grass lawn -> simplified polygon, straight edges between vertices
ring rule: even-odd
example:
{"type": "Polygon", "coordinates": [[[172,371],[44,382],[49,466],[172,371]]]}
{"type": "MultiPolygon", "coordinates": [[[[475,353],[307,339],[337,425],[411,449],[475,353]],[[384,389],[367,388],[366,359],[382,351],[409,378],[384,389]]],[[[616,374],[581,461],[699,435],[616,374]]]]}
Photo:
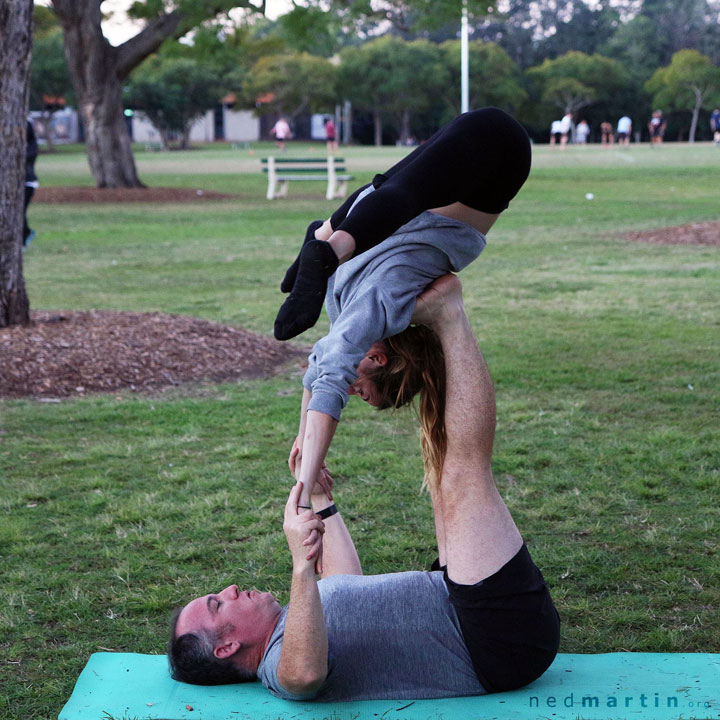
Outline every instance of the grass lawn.
{"type": "MultiPolygon", "coordinates": [[[[492,231],[483,257],[462,273],[468,312],[496,383],[499,409],[494,470],[499,487],[551,588],[563,620],[562,652],[652,651],[720,652],[720,431],[720,247],[627,243],[620,232],[720,219],[716,193],[720,150],[703,144],[612,149],[536,147],[533,174],[520,195],[492,231]]],[[[6,719],[56,718],[89,654],[102,649],[163,653],[170,608],[230,583],[274,591],[286,602],[290,564],[279,522],[290,482],[286,460],[297,426],[301,388],[298,368],[270,380],[184,387],[152,395],[122,393],[48,402],[0,401],[0,715],[6,719]]],[[[148,185],[190,187],[234,193],[233,200],[180,205],[31,205],[30,221],[38,236],[25,255],[25,276],[34,309],[112,309],[167,312],[207,318],[269,334],[282,297],[277,286],[311,219],[331,213],[321,185],[291,184],[289,200],[268,202],[258,159],[273,150],[267,145],[236,150],[223,146],[178,153],[137,153],[140,175],[148,185]]],[[[418,492],[422,471],[415,422],[411,413],[382,414],[351,400],[327,461],[336,479],[336,494],[368,573],[427,568],[435,556],[429,500],[418,492]]],[[[84,155],[71,150],[38,159],[38,173],[44,186],[92,184],[84,155]]],[[[400,148],[354,148],[342,153],[360,185],[404,153],[400,148]]],[[[328,328],[325,320],[300,340],[309,345],[328,328]]],[[[291,154],[317,154],[317,149],[298,143],[291,154]]]]}

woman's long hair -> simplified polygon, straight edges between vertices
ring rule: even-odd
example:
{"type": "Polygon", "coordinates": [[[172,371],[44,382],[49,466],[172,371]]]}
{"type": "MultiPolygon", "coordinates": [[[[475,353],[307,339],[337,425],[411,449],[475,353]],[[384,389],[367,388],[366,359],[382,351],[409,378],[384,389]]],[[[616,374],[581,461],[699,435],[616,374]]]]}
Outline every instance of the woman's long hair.
{"type": "Polygon", "coordinates": [[[411,326],[400,333],[384,340],[387,359],[387,364],[375,370],[369,376],[377,388],[382,399],[380,409],[399,408],[412,402],[416,394],[420,393],[419,412],[416,408],[421,428],[421,442],[425,471],[422,488],[429,486],[433,489],[438,486],[447,446],[444,418],[446,381],[444,355],[440,341],[436,333],[427,326],[411,326]]]}

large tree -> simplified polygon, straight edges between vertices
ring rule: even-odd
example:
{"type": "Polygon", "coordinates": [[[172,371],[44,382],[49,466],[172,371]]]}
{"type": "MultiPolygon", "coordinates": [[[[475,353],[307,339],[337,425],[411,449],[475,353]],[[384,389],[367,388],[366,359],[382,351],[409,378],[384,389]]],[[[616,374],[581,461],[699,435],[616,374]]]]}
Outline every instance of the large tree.
{"type": "Polygon", "coordinates": [[[249,0],[242,2],[235,0],[137,0],[132,7],[133,15],[145,21],[145,27],[136,35],[117,47],[110,45],[102,30],[101,0],[52,0],[52,6],[63,28],[65,53],[85,131],[87,151],[91,171],[98,187],[130,187],[142,185],[137,174],[129,137],[123,115],[122,86],[132,70],[171,37],[180,38],[202,21],[234,6],[264,11],[264,3],[259,7],[252,5],[249,0]]]}
{"type": "Polygon", "coordinates": [[[638,13],[618,27],[613,36],[598,48],[599,52],[622,61],[630,72],[643,84],[658,67],[668,65],[674,53],[682,49],[695,49],[709,56],[715,64],[720,63],[720,0],[644,0],[638,13]]]}
{"type": "MultiPolygon", "coordinates": [[[[522,83],[522,75],[518,66],[500,46],[494,43],[473,41],[469,43],[469,103],[471,109],[492,105],[513,113],[527,100],[527,94],[522,83]]],[[[457,90],[460,86],[460,41],[450,40],[439,45],[444,57],[450,81],[444,93],[450,116],[458,115],[461,111],[459,94],[457,90]]]]}
{"type": "Polygon", "coordinates": [[[292,119],[305,112],[326,112],[332,110],[336,102],[335,84],[336,76],[336,68],[328,59],[303,53],[282,55],[272,55],[260,58],[253,67],[244,88],[245,101],[249,104],[264,94],[266,101],[258,107],[258,112],[265,114],[273,113],[283,115],[292,119]]]}
{"type": "Polygon", "coordinates": [[[0,176],[0,327],[29,323],[29,304],[23,275],[22,258],[26,138],[26,118],[28,107],[28,82],[32,42],[32,18],[33,0],[4,0],[0,5],[0,121],[0,157],[3,161],[0,176]]]}
{"type": "Polygon", "coordinates": [[[574,113],[597,102],[609,101],[612,97],[622,94],[631,83],[630,76],[620,62],[596,54],[590,55],[577,51],[572,51],[553,60],[545,60],[542,64],[527,71],[527,75],[535,84],[535,89],[539,92],[541,103],[537,113],[544,126],[558,113],[574,113]]]}
{"type": "Polygon", "coordinates": [[[410,139],[412,113],[418,114],[428,109],[442,94],[449,84],[448,73],[439,47],[424,40],[407,42],[394,37],[383,37],[356,48],[348,48],[342,53],[340,69],[341,85],[346,96],[356,108],[373,112],[375,145],[381,145],[383,121],[389,119],[393,124],[402,143],[410,139]]]}
{"type": "Polygon", "coordinates": [[[709,58],[696,50],[684,49],[674,54],[669,65],[658,69],[646,84],[646,90],[652,94],[654,106],[674,110],[689,110],[691,114],[691,121],[688,138],[689,143],[694,143],[700,109],[716,106],[720,101],[720,68],[712,64],[709,58]]]}
{"type": "Polygon", "coordinates": [[[546,59],[551,59],[571,50],[582,50],[588,53],[598,52],[600,45],[610,37],[619,23],[620,18],[638,4],[634,0],[531,0],[507,0],[498,6],[499,12],[488,14],[474,30],[473,39],[497,42],[523,70],[539,64],[546,59]]]}

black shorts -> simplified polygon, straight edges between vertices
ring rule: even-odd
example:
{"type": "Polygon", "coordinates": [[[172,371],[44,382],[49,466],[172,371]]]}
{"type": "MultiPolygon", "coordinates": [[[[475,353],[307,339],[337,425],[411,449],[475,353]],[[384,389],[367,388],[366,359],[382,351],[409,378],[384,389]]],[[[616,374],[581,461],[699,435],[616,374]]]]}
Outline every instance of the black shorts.
{"type": "Polygon", "coordinates": [[[558,651],[560,634],[560,621],[541,572],[533,562],[524,543],[518,553],[495,574],[474,585],[460,585],[450,579],[445,568],[445,581],[449,591],[450,599],[456,610],[465,642],[479,680],[488,692],[508,691],[524,686],[541,676],[553,661],[558,651]]]}

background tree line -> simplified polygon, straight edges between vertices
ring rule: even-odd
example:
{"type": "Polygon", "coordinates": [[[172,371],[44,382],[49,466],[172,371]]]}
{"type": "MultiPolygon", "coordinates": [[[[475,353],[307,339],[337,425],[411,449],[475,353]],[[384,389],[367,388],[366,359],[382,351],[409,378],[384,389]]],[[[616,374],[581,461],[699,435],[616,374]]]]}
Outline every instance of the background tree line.
{"type": "MultiPolygon", "coordinates": [[[[103,34],[101,0],[50,0],[49,8],[34,6],[32,0],[5,0],[0,26],[4,36],[19,39],[0,48],[0,76],[4,97],[0,120],[10,131],[2,142],[7,164],[20,172],[25,131],[21,117],[27,110],[30,91],[33,109],[52,109],[54,98],[63,97],[78,108],[83,124],[90,168],[98,187],[140,186],[122,107],[129,105],[146,110],[161,132],[185,134],[194,119],[232,92],[239,107],[256,107],[259,112],[289,115],[332,110],[337,103],[349,100],[358,114],[365,113],[373,130],[367,141],[423,139],[459,110],[458,40],[461,0],[381,0],[372,4],[364,0],[309,0],[273,22],[265,17],[265,0],[135,0],[128,13],[142,25],[136,35],[114,48],[103,34]],[[28,41],[28,18],[34,15],[32,42],[28,41]]],[[[538,140],[546,138],[549,121],[567,111],[581,112],[593,127],[628,112],[642,128],[654,104],[669,113],[668,136],[693,139],[696,131],[706,134],[705,112],[719,102],[720,0],[608,0],[598,0],[590,6],[576,0],[504,0],[500,13],[490,0],[467,0],[471,31],[471,106],[494,104],[512,111],[538,140]]],[[[0,324],[27,321],[18,236],[14,173],[6,173],[0,184],[0,213],[5,229],[0,236],[0,324]]]]}
{"type": "MultiPolygon", "coordinates": [[[[232,23],[227,16],[198,23],[197,12],[188,24],[194,26],[191,37],[158,45],[123,81],[123,105],[144,110],[165,139],[175,133],[186,144],[190,127],[197,118],[232,93],[237,107],[294,117],[312,112],[332,112],[336,104],[349,100],[360,120],[355,140],[376,143],[422,139],[459,112],[460,54],[456,20],[447,6],[430,13],[411,3],[399,8],[388,6],[383,13],[361,13],[349,6],[329,12],[315,6],[299,7],[274,21],[250,13],[232,23]]],[[[510,0],[502,17],[480,5],[472,23],[470,95],[472,108],[495,104],[511,112],[523,122],[538,141],[547,139],[549,123],[569,111],[585,118],[593,129],[626,113],[643,129],[654,106],[662,107],[669,119],[668,138],[691,139],[708,136],[706,114],[720,102],[720,4],[711,0],[653,0],[598,3],[592,8],[581,2],[540,0],[533,2],[510,0]]],[[[73,101],[73,82],[61,53],[62,30],[51,9],[36,7],[31,95],[34,108],[48,107],[41,99],[63,96],[73,101]]]]}

